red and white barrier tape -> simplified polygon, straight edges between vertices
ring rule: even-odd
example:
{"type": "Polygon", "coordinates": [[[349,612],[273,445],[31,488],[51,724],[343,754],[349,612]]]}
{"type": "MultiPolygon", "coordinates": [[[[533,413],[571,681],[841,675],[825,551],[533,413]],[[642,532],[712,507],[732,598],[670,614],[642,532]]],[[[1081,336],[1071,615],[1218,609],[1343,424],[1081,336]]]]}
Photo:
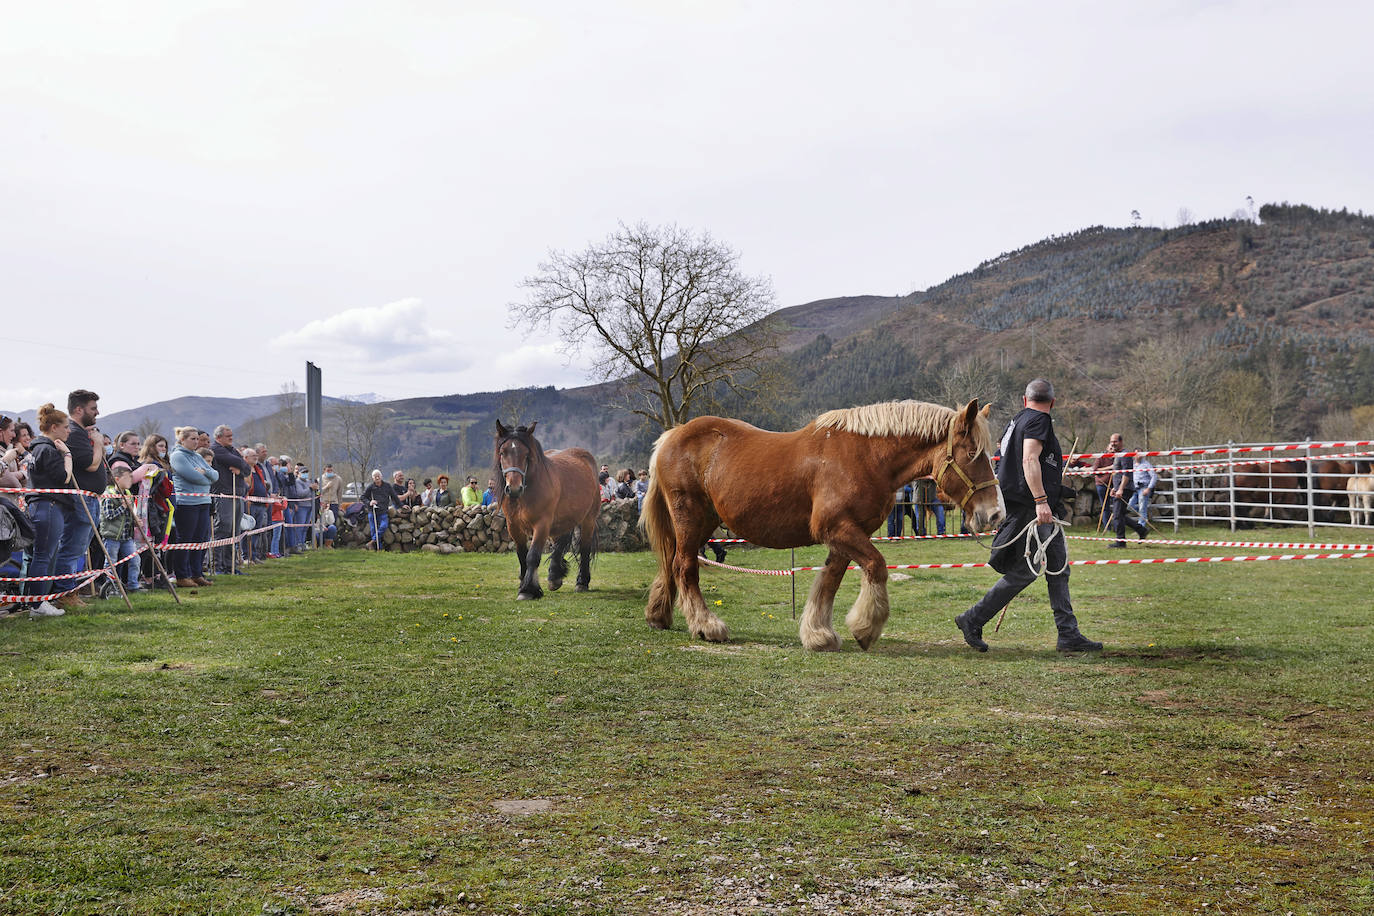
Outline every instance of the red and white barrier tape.
{"type": "MultiPolygon", "coordinates": [[[[1166,544],[1172,547],[1248,547],[1260,550],[1374,550],[1374,544],[1295,544],[1285,541],[1186,541],[1169,538],[1159,538],[1153,537],[1146,541],[1127,541],[1146,548],[1152,544],[1166,544]]],[[[1116,537],[1098,536],[1087,534],[1067,534],[1063,536],[1076,541],[1115,541],[1116,537]]]]}
{"type": "MultiPolygon", "coordinates": [[[[138,494],[131,491],[126,493],[94,493],[76,488],[0,488],[0,493],[67,495],[82,495],[90,498],[103,499],[138,498],[138,494]]],[[[180,494],[184,496],[209,497],[213,500],[229,499],[264,504],[270,504],[282,501],[291,502],[313,502],[316,497],[258,497],[229,494],[203,493],[196,492],[180,494]]]]}
{"type": "MultiPolygon", "coordinates": [[[[1348,559],[1363,558],[1374,556],[1374,550],[1348,553],[1329,553],[1204,557],[1165,557],[1119,558],[1069,561],[1069,565],[1076,566],[1128,565],[1193,563],[1239,562],[1280,560],[1348,559]]],[[[885,568],[896,570],[913,569],[960,569],[989,567],[987,562],[968,563],[918,564],[889,565],[885,568]]],[[[820,566],[793,567],[793,572],[818,571],[825,568],[820,566]]],[[[856,566],[848,566],[850,570],[860,569],[856,566]]]]}
{"type": "MultiPolygon", "coordinates": [[[[1191,473],[1232,467],[1240,465],[1254,466],[1265,465],[1309,459],[1288,457],[1269,458],[1238,460],[1187,465],[1176,464],[1152,466],[1153,470],[1159,473],[1191,473]]],[[[1352,453],[1312,456],[1311,461],[1366,459],[1374,456],[1374,452],[1356,452],[1352,453]]],[[[1095,469],[1085,467],[1081,468],[1066,468],[1063,472],[1063,476],[1075,476],[1084,477],[1111,472],[1110,468],[1101,468],[1095,469]]]]}
{"type": "MultiPolygon", "coordinates": [[[[1305,450],[1315,449],[1358,448],[1374,446],[1374,439],[1363,441],[1345,441],[1294,443],[1260,446],[1246,446],[1142,451],[1128,451],[1093,453],[1079,453],[1063,456],[1066,463],[1072,460],[1095,459],[1106,456],[1148,457],[1190,455],[1201,455],[1244,454],[1268,452],[1305,450]]],[[[1330,456],[1311,456],[1315,458],[1325,458],[1330,456]]]]}

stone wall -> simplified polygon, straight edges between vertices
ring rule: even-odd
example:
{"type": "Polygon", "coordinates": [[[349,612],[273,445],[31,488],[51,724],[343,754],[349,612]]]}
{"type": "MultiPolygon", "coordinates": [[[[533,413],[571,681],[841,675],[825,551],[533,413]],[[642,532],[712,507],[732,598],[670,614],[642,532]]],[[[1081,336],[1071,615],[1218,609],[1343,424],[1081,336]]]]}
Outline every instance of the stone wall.
{"type": "MultiPolygon", "coordinates": [[[[382,548],[391,551],[409,552],[419,550],[444,554],[462,552],[509,552],[514,550],[514,543],[507,529],[504,516],[493,507],[470,507],[422,508],[392,510],[389,526],[382,536],[382,548]]],[[[602,503],[598,524],[598,552],[618,552],[646,550],[647,543],[638,527],[638,514],[634,498],[602,503]]],[[[367,517],[365,513],[357,526],[341,521],[337,540],[338,546],[363,548],[369,544],[367,517]]]]}

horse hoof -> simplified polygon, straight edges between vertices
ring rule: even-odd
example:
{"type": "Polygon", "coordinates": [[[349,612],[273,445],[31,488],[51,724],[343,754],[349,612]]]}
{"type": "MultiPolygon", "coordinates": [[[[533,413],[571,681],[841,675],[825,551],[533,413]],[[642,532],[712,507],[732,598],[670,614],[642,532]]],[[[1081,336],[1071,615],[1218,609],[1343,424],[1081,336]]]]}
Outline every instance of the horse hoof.
{"type": "Polygon", "coordinates": [[[723,643],[728,641],[728,629],[722,624],[716,624],[705,627],[695,634],[701,639],[705,641],[717,643],[723,643]]]}
{"type": "Polygon", "coordinates": [[[579,583],[575,587],[575,591],[580,592],[589,592],[589,584],[579,583]]]}
{"type": "Polygon", "coordinates": [[[863,650],[867,651],[874,639],[873,637],[855,637],[857,642],[863,650]]]}
{"type": "Polygon", "coordinates": [[[548,587],[550,591],[556,591],[560,589],[563,584],[563,580],[550,580],[548,583],[548,587]]]}
{"type": "Polygon", "coordinates": [[[536,592],[532,592],[520,591],[517,596],[517,600],[525,601],[526,600],[537,600],[543,597],[542,591],[536,592]]]}

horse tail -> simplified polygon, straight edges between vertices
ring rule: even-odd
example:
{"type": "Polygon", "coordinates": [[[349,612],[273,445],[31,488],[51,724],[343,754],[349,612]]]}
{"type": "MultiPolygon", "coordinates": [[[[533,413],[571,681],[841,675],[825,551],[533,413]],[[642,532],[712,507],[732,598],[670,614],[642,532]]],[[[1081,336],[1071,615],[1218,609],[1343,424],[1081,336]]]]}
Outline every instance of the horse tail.
{"type": "Polygon", "coordinates": [[[672,608],[677,596],[677,585],[673,566],[677,548],[677,539],[663,486],[660,458],[665,440],[671,435],[670,431],[664,433],[657,441],[650,459],[650,479],[640,512],[640,523],[648,541],[658,560],[658,572],[651,586],[646,611],[646,620],[653,626],[666,629],[671,623],[672,608]]]}

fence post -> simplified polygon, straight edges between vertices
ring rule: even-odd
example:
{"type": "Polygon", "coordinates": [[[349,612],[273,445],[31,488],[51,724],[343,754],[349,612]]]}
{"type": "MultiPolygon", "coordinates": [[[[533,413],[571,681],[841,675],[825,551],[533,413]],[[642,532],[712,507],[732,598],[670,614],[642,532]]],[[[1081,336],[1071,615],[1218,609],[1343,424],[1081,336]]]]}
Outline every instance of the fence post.
{"type": "MultiPolygon", "coordinates": [[[[1175,471],[1169,476],[1172,495],[1173,519],[1174,536],[1178,536],[1180,528],[1180,497],[1179,474],[1177,469],[1181,456],[1172,456],[1175,463],[1175,471]]],[[[1171,444],[1170,451],[1178,450],[1178,446],[1171,444]]]]}
{"type": "Polygon", "coordinates": [[[1230,530],[1234,533],[1237,529],[1234,460],[1234,440],[1228,440],[1227,449],[1228,496],[1230,513],[1230,530]]]}
{"type": "Polygon", "coordinates": [[[790,573],[792,597],[792,619],[796,620],[796,575],[795,570],[796,566],[795,553],[795,548],[790,549],[790,573]]]}
{"type": "Polygon", "coordinates": [[[1309,540],[1315,540],[1315,509],[1314,468],[1312,464],[1312,441],[1310,437],[1305,440],[1306,448],[1306,465],[1308,528],[1309,540]]]}

